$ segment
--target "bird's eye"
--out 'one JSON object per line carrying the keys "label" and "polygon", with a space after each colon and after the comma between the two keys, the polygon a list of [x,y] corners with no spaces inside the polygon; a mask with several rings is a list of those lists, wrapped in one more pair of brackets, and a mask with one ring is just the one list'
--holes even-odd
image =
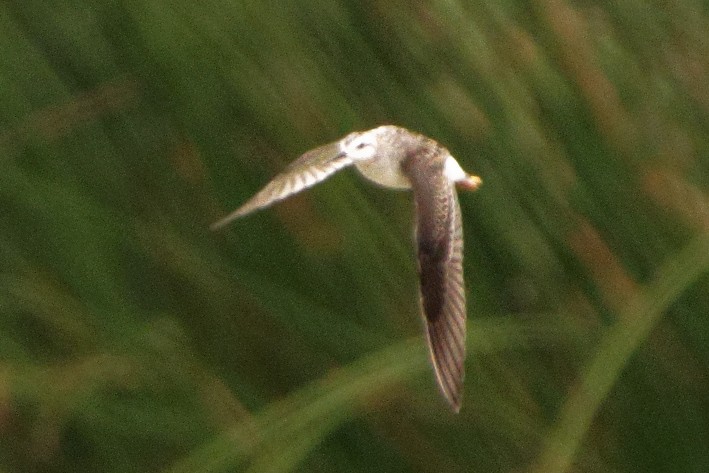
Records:
{"label": "bird's eye", "polygon": [[356,136],[348,142],[343,144],[343,150],[355,159],[366,159],[371,158],[375,150],[375,144],[370,137],[364,136]]}

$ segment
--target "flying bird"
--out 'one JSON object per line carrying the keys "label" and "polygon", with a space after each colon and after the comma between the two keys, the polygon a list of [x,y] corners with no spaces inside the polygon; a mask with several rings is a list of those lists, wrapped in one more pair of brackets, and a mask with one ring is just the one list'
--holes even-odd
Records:
{"label": "flying bird", "polygon": [[307,152],[291,164],[253,197],[233,212],[211,226],[213,230],[220,229],[235,219],[271,205],[322,181],[341,169],[354,165],[364,177],[381,186],[394,189],[413,189],[416,214],[415,229],[420,289],[420,304],[430,356],[439,388],[453,410],[458,413],[461,405],[463,388],[466,327],[466,301],[463,277],[463,241],[461,215],[456,189],[475,190],[482,184],[481,179],[464,171],[448,150],[432,139],[398,126],[384,125],[367,131],[350,133],[342,139]]}

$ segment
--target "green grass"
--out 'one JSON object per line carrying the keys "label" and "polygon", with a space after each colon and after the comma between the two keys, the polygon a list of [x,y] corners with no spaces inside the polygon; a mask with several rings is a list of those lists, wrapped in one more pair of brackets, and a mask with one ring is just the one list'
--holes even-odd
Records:
{"label": "green grass", "polygon": [[[0,472],[160,471],[169,472],[351,472],[372,471],[709,472],[709,114],[709,14],[701,2],[566,3],[562,2],[302,2],[184,1],[42,2],[31,0],[0,3]],[[405,126],[436,138],[485,183],[478,193],[460,195],[464,219],[469,328],[466,392],[460,415],[450,414],[435,387],[418,320],[410,195],[375,188],[346,171],[308,192],[214,233],[208,225],[252,195],[285,165],[310,148],[385,122]]]}

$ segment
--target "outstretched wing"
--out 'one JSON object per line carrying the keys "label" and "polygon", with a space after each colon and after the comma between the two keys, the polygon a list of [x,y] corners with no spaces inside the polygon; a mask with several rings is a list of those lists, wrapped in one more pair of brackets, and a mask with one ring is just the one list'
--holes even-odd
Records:
{"label": "outstretched wing", "polygon": [[283,172],[278,175],[260,191],[240,207],[211,226],[212,230],[220,229],[235,219],[257,210],[267,207],[292,195],[315,185],[341,169],[352,164],[352,160],[339,151],[339,141],[315,149],[305,153],[298,159],[289,165]]}
{"label": "outstretched wing", "polygon": [[462,265],[463,253],[463,242],[461,214],[454,183],[450,182],[443,174],[443,162],[438,157],[423,159],[412,157],[403,167],[412,182],[416,208],[416,234],[420,283],[421,306],[426,325],[427,339],[438,385],[454,411],[459,412],[463,391],[466,326],[466,306]]}

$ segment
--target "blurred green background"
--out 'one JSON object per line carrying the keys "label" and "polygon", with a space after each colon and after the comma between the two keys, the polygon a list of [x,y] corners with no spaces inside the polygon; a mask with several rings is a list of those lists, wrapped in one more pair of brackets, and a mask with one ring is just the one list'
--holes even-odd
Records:
{"label": "blurred green background", "polygon": [[[709,464],[709,18],[706,2],[686,0],[606,2],[518,1],[331,1],[149,0],[75,1],[8,0],[0,3],[0,472],[170,472],[708,472]],[[207,226],[243,202],[288,163],[310,148],[383,123],[399,124],[430,136],[447,146],[466,169],[484,178],[480,192],[460,195],[465,227],[469,328],[466,392],[461,414],[451,414],[437,392],[428,363],[417,309],[410,195],[375,188],[348,170],[310,191],[213,234]]]}

